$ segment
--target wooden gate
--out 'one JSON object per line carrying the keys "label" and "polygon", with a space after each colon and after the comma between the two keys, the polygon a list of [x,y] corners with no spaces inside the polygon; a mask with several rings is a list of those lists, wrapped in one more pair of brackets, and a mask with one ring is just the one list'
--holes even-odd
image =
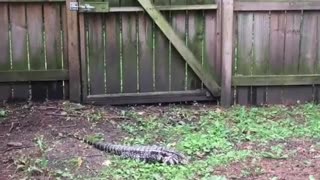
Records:
{"label": "wooden gate", "polygon": [[70,5],[70,10],[78,10],[79,16],[81,67],[82,89],[83,101],[87,103],[107,104],[157,103],[164,102],[197,101],[204,101],[211,100],[220,95],[221,63],[221,15],[218,9],[218,5],[212,0],[202,0],[188,3],[184,0],[156,0],[152,2],[148,0],[110,0],[108,1],[95,2],[82,1]]}

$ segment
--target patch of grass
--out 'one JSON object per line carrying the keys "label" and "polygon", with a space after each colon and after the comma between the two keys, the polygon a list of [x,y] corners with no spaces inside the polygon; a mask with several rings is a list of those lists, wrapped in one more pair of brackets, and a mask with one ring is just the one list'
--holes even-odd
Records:
{"label": "patch of grass", "polygon": [[[266,158],[280,159],[288,157],[282,145],[277,145],[262,153],[251,150],[242,150],[237,148],[239,144],[249,142],[268,145],[275,141],[284,141],[293,138],[313,139],[320,138],[320,106],[312,104],[300,105],[302,106],[290,107],[278,106],[255,108],[248,108],[236,106],[227,110],[213,109],[200,114],[196,111],[191,109],[177,108],[173,107],[170,111],[163,116],[151,115],[144,115],[132,110],[124,112],[122,115],[129,117],[135,121],[128,121],[120,125],[122,130],[126,131],[129,135],[122,143],[131,145],[138,144],[156,144],[171,147],[187,155],[190,159],[190,163],[184,166],[169,166],[158,164],[146,164],[141,162],[114,157],[111,161],[111,164],[96,178],[109,179],[207,179],[224,178],[214,176],[214,169],[219,166],[243,160],[249,157],[257,158],[261,157]],[[261,173],[260,169],[255,169],[253,172],[257,174]],[[176,122],[184,121],[185,123],[172,123],[172,119]]]}

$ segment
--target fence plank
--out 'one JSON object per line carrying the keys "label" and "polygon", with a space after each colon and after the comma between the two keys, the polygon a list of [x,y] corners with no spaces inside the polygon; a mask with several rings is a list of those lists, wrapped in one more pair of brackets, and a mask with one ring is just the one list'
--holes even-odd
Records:
{"label": "fence plank", "polygon": [[[204,35],[205,37],[204,30],[204,18],[203,13],[202,11],[194,12],[189,11],[188,14],[188,35],[187,44],[189,48],[200,62],[203,66],[205,68],[209,70],[211,66],[208,64],[203,65],[203,61],[204,43]],[[202,87],[201,81],[198,76],[197,76],[190,67],[191,66],[187,66],[187,88],[188,90],[201,89]]]}
{"label": "fence plank", "polygon": [[137,41],[136,14],[134,13],[127,13],[129,14],[124,14],[120,17],[122,17],[122,55],[123,83],[123,92],[126,93],[136,93],[138,88],[137,87]]}
{"label": "fence plank", "polygon": [[153,90],[153,38],[153,30],[152,26],[153,24],[151,20],[147,15],[143,13],[139,13],[138,17],[139,33],[139,92],[152,92]]}
{"label": "fence plank", "polygon": [[[300,52],[299,67],[299,74],[312,74],[315,72],[315,68],[317,63],[316,61],[317,51],[317,14],[313,12],[304,12],[302,21],[301,44]],[[299,100],[303,103],[304,102],[309,102],[313,100],[314,96],[313,91],[313,87],[302,87],[300,91],[300,92],[304,94],[304,96]]]}
{"label": "fence plank", "polygon": [[[286,19],[286,31],[285,52],[284,73],[287,74],[298,74],[299,64],[300,43],[301,25],[301,19],[302,15],[301,12],[287,12]],[[300,86],[294,86],[292,87],[285,87],[283,90],[283,103],[286,104],[294,104],[298,101],[302,99],[307,95],[302,92],[306,89],[305,88]]]}
{"label": "fence plank", "polygon": [[[0,70],[10,70],[10,56],[9,37],[9,25],[8,8],[8,4],[6,3],[2,3],[4,4],[0,4],[0,23],[1,21],[0,30],[0,40],[1,38],[0,45],[0,50],[1,54],[0,59]],[[1,101],[5,101],[11,98],[11,86],[6,84],[1,83],[0,86],[0,99]]]}
{"label": "fence plank", "polygon": [[89,73],[90,95],[94,95],[103,94],[105,93],[104,66],[104,50],[103,35],[103,31],[102,27],[103,23],[102,15],[100,14],[87,14],[86,17],[86,21],[88,25],[88,58],[89,62],[86,63],[88,63]]}
{"label": "fence plank", "polygon": [[[285,38],[285,13],[283,12],[272,12],[271,15],[271,23],[270,46],[271,44],[270,53],[270,58],[269,65],[268,74],[271,74],[278,75],[283,73],[284,50],[285,44],[284,46]],[[282,87],[268,87],[267,92],[267,99],[266,103],[269,104],[279,104],[281,103],[283,99],[282,94]]]}
{"label": "fence plank", "polygon": [[120,93],[121,92],[120,61],[120,19],[118,15],[116,14],[108,14],[105,22],[106,30],[106,48],[107,53],[106,58],[106,65],[107,63],[106,71],[107,93],[110,94]]}
{"label": "fence plank", "polygon": [[[251,75],[251,71],[252,59],[252,53],[251,53],[253,46],[252,42],[253,26],[253,13],[238,13],[238,32],[237,53],[237,69],[236,74],[247,75]],[[237,103],[241,105],[247,105],[251,103],[251,88],[249,87],[238,87],[237,90]]]}
{"label": "fence plank", "polygon": [[[42,30],[43,24],[43,20],[42,5],[38,4],[28,4],[26,5],[27,13],[27,23],[28,27],[29,45],[30,68],[32,70],[46,70],[45,63],[43,36],[43,32]],[[38,82],[31,82],[31,84],[32,100],[37,101],[45,100],[47,97],[47,85],[46,83]]]}
{"label": "fence plank", "polygon": [[[45,38],[46,55],[47,65],[47,69],[52,70],[58,69],[62,69],[62,53],[61,30],[61,25],[60,6],[57,4],[51,3],[49,4],[44,4],[44,16]],[[49,83],[48,88],[48,99],[62,99],[63,97],[63,86],[62,81],[58,81],[60,82],[55,82]]]}
{"label": "fence plank", "polygon": [[[26,11],[25,13],[25,5],[23,4],[11,4],[9,5],[11,25],[12,49],[12,64],[13,70],[28,70],[27,41],[26,16],[25,18]],[[14,99],[17,100],[27,100],[29,97],[29,87],[28,83],[15,83],[13,86],[14,95]]]}
{"label": "fence plank", "polygon": [[[69,91],[68,93],[70,97],[70,100],[74,102],[80,102],[81,100],[81,85],[80,74],[81,68],[79,59],[86,58],[84,57],[79,57],[80,54],[79,49],[79,47],[80,43],[84,43],[79,41],[79,32],[82,30],[79,30],[78,23],[82,24],[78,22],[78,16],[77,13],[70,11],[70,2],[74,0],[66,0],[66,12],[65,10],[67,21],[67,29],[66,33],[67,41],[68,41],[66,45],[67,52],[67,56],[69,72]],[[80,40],[85,40],[81,38]],[[86,52],[81,52],[81,53],[85,53]],[[81,14],[79,18],[80,19]]]}
{"label": "fence plank", "polygon": [[[252,66],[253,75],[262,75],[266,74],[267,70],[268,61],[270,56],[270,43],[269,39],[270,35],[270,28],[269,30],[270,22],[270,18],[269,13],[255,13],[254,16],[254,33],[253,62],[253,68]],[[265,104],[266,100],[266,87],[254,87],[253,86],[252,91],[253,104],[260,105]]]}
{"label": "fence plank", "polygon": [[[320,13],[318,13],[317,16],[318,19],[317,24],[317,50],[316,48],[317,55],[316,64],[317,62],[316,66],[316,70],[315,68],[316,73],[320,73]],[[315,101],[316,103],[320,103],[320,85],[316,85],[315,88]]]}
{"label": "fence plank", "polygon": [[[170,78],[171,74],[170,67],[171,59],[170,54],[169,54],[172,49],[172,47],[169,42],[169,41],[159,28],[157,27],[155,23],[153,23],[154,30],[153,31],[155,35],[154,40],[154,86],[155,84],[154,90],[157,91],[169,91],[171,88],[171,83],[170,85],[171,80]],[[154,3],[158,5],[170,5],[170,0],[154,0]],[[163,16],[170,22],[171,12],[162,12]]]}
{"label": "fence plank", "polygon": [[[186,80],[185,82],[186,74],[186,63],[183,59],[183,58],[175,48],[173,46],[171,53],[171,90],[174,91],[178,91],[185,90]],[[185,13],[181,12],[172,12],[172,27],[177,35],[183,40],[185,41],[186,37],[186,17]]]}
{"label": "fence plank", "polygon": [[[67,10],[66,4],[61,4],[60,7],[61,5],[62,23],[62,31],[63,47],[62,52],[63,50],[63,57],[62,62],[63,60],[63,65],[62,69],[69,69],[68,56],[68,38],[67,34],[68,30],[67,19],[67,11],[71,11],[68,9]],[[69,81],[63,81],[64,89],[64,99],[70,99],[69,86]],[[81,88],[80,86],[77,91],[79,92]],[[80,63],[79,57],[78,59],[78,63]],[[80,67],[79,66],[78,71],[80,71]],[[79,41],[80,41],[79,37],[78,40]],[[71,92],[74,93],[76,92]],[[78,49],[77,51],[79,51]]]}

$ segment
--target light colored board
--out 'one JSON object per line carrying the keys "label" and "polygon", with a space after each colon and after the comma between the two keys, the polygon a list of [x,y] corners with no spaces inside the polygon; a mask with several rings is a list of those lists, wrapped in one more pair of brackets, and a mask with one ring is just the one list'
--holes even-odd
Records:
{"label": "light colored board", "polygon": [[[51,4],[44,4],[44,17],[45,39],[45,48],[47,65],[47,69],[52,70],[58,69],[62,69],[62,52],[61,29],[61,24],[60,7],[59,5],[54,3],[49,3]],[[48,85],[48,98],[53,100],[58,99],[62,99],[63,97],[63,88],[62,81],[58,81],[60,82],[56,82],[50,83]]]}
{"label": "light colored board", "polygon": [[[312,74],[315,72],[317,61],[316,63],[317,53],[317,13],[313,12],[305,12],[304,11],[302,20],[301,39],[300,55],[299,64],[299,74]],[[305,95],[299,100],[303,103],[304,102],[309,102],[313,101],[314,96],[313,91],[313,87],[308,86],[310,87],[304,87],[299,91]]]}
{"label": "light colored board", "polygon": [[[8,9],[8,5],[7,3],[3,3],[1,4],[0,5],[0,23],[1,21],[0,30],[0,37],[1,41],[0,42],[0,50],[1,54],[0,59],[0,70],[4,71],[5,70],[10,70],[10,56],[9,37],[9,24]],[[11,98],[11,87],[8,85],[4,84],[0,84],[0,99],[1,101],[5,101]]]}
{"label": "light colored board", "polygon": [[[253,61],[252,74],[255,75],[262,75],[266,74],[267,70],[268,61],[270,57],[270,43],[269,39],[270,35],[270,16],[268,12],[264,13],[255,13],[254,16],[254,28],[253,26],[254,31],[253,54]],[[264,87],[253,87],[252,90],[253,104],[257,105],[261,105],[265,104],[266,100],[266,88]]]}
{"label": "light colored board", "polygon": [[139,33],[139,92],[152,92],[153,90],[153,38],[153,30],[152,26],[153,24],[151,20],[147,15],[143,13],[139,13],[138,17]]}
{"label": "light colored board", "polygon": [[221,105],[225,106],[226,107],[230,106],[232,103],[232,74],[233,50],[234,50],[233,41],[234,29],[233,31],[234,19],[234,0],[224,0],[223,2],[222,0],[223,9],[222,13],[223,13],[222,27],[223,31],[222,38],[223,43],[222,46],[222,68],[221,89]]}
{"label": "light colored board", "polygon": [[[26,6],[27,24],[28,28],[29,46],[30,68],[32,70],[45,70],[46,68],[45,64],[44,45],[43,41],[44,41],[42,28],[43,26],[42,20],[43,16],[42,9],[42,5],[38,4],[27,4]],[[42,82],[31,82],[32,87],[31,85],[32,100],[34,101],[38,101],[45,100],[47,97],[47,84]]]}
{"label": "light colored board", "polygon": [[104,94],[105,92],[105,83],[104,74],[105,70],[104,65],[104,52],[103,33],[103,29],[102,27],[103,23],[102,15],[100,14],[87,14],[86,17],[86,21],[88,25],[88,58],[89,62],[88,62],[90,85],[90,95],[95,95]]}
{"label": "light colored board", "polygon": [[[283,74],[284,55],[285,41],[285,13],[283,12],[273,12],[272,11],[270,21],[271,19],[270,40],[270,58],[269,65],[268,74],[276,75]],[[267,92],[267,99],[266,103],[269,104],[281,104],[283,99],[282,94],[282,88],[280,87],[268,87]]]}
{"label": "light colored board", "polygon": [[[13,70],[28,70],[27,41],[27,33],[25,11],[25,5],[23,4],[10,4],[9,7],[11,24],[12,52],[12,66]],[[24,101],[29,99],[29,84],[27,83],[16,83],[13,85],[14,99],[17,100],[22,100]]]}
{"label": "light colored board", "polygon": [[[253,24],[253,13],[238,13],[237,22],[238,20],[237,27],[238,25],[237,53],[237,67],[236,74],[241,75],[251,75],[251,68],[253,59],[252,54],[253,42],[252,44]],[[247,105],[251,103],[250,101],[251,97],[251,87],[238,87],[237,90],[237,103],[241,105]]]}
{"label": "light colored board", "polygon": [[138,84],[137,71],[137,66],[138,68],[137,61],[137,25],[136,20],[137,22],[137,17],[135,13],[126,13],[122,15],[121,14],[122,22],[122,64],[123,74],[122,78],[123,82],[123,93],[135,93],[138,91],[137,82]]}

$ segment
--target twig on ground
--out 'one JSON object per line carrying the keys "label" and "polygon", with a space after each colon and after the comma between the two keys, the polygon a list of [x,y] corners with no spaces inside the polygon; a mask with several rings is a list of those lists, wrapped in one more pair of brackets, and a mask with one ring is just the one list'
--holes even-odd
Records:
{"label": "twig on ground", "polygon": [[2,154],[13,150],[24,149],[35,147],[36,146],[22,146],[20,147],[12,147],[8,148],[2,152]]}

